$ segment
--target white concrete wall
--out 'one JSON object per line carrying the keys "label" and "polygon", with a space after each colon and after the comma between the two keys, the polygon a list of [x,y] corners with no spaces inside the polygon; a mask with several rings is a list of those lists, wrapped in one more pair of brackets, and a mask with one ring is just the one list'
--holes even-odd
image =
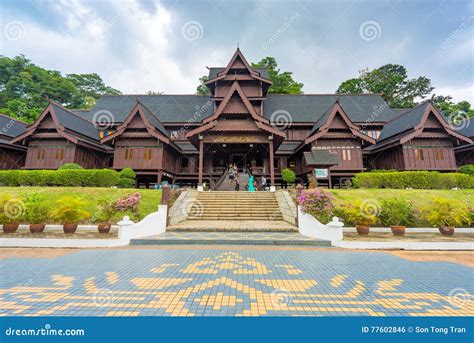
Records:
{"label": "white concrete wall", "polygon": [[187,219],[193,203],[197,197],[197,192],[193,190],[187,190],[183,191],[170,209],[169,214],[169,224],[174,225]]}
{"label": "white concrete wall", "polygon": [[158,211],[147,215],[141,222],[133,223],[127,215],[118,224],[118,238],[112,239],[83,239],[65,238],[61,239],[39,238],[32,237],[24,238],[0,238],[0,247],[40,247],[63,248],[101,248],[122,246],[129,245],[131,239],[156,235],[165,232],[166,228],[167,210],[167,205],[158,205]]}
{"label": "white concrete wall", "polygon": [[300,206],[298,206],[298,224],[299,232],[304,235],[309,237],[331,241],[332,246],[337,242],[343,240],[343,223],[339,221],[338,217],[333,217],[333,220],[329,223],[325,225],[320,222],[310,214],[303,213]]}
{"label": "white concrete wall", "polygon": [[288,192],[289,191],[279,190],[275,192],[275,196],[277,200],[279,207],[280,211],[282,214],[283,219],[291,224],[296,225],[297,221],[297,212],[296,205]]}

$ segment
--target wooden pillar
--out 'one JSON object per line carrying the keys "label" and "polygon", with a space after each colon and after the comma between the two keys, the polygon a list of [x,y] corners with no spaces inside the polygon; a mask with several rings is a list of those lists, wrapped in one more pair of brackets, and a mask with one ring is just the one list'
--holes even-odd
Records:
{"label": "wooden pillar", "polygon": [[162,181],[162,173],[160,170],[157,175],[157,182],[159,185]]}
{"label": "wooden pillar", "polygon": [[198,185],[201,186],[203,185],[203,144],[204,144],[202,140],[200,140],[199,143],[199,164],[198,169],[199,167],[198,174],[199,172],[198,181]]}
{"label": "wooden pillar", "polygon": [[270,140],[269,145],[269,156],[270,162],[269,160],[270,166],[270,176],[271,186],[275,186],[274,160],[274,159],[273,140]]}

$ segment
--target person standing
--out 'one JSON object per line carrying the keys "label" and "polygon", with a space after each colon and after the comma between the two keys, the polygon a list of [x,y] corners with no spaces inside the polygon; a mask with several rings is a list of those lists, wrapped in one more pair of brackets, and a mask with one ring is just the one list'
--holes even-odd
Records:
{"label": "person standing", "polygon": [[235,177],[235,191],[239,191],[240,189],[240,184],[238,176],[236,179]]}
{"label": "person standing", "polygon": [[260,182],[261,184],[261,190],[264,191],[266,190],[266,183],[267,183],[266,179],[264,175],[262,175],[261,178]]}
{"label": "person standing", "polygon": [[234,180],[235,176],[235,174],[234,167],[231,165],[230,164],[228,172],[229,176],[229,184],[232,184]]}
{"label": "person standing", "polygon": [[248,185],[248,191],[251,192],[255,192],[254,182],[254,178],[252,174],[249,178]]}

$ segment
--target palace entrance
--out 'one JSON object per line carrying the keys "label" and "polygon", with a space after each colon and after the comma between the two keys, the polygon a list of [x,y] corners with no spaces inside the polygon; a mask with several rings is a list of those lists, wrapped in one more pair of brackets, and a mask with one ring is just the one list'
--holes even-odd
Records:
{"label": "palace entrance", "polygon": [[256,144],[212,144],[205,148],[213,158],[210,162],[205,156],[204,166],[205,164],[205,172],[213,174],[221,174],[231,165],[236,164],[240,173],[250,171],[255,175],[270,174],[268,158],[268,145],[260,144]]}

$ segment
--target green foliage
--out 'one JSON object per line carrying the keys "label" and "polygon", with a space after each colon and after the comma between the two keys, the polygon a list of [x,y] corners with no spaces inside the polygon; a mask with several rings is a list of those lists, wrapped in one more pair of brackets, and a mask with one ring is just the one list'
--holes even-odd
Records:
{"label": "green foliage", "polygon": [[110,221],[118,211],[115,206],[116,201],[114,198],[110,197],[103,197],[98,200],[97,207],[97,211],[94,217],[95,221],[97,221],[105,224],[110,222]]}
{"label": "green foliage", "polygon": [[26,220],[31,224],[44,224],[50,217],[50,213],[51,209],[48,201],[45,197],[37,193],[34,193],[27,196],[24,201],[26,210]]}
{"label": "green foliage", "polygon": [[132,168],[124,168],[124,169],[120,171],[119,176],[120,174],[120,179],[118,183],[118,187],[121,188],[134,188],[136,185],[136,174]]}
{"label": "green foliage", "polygon": [[428,171],[415,171],[393,172],[388,172],[368,172],[356,174],[352,180],[354,187],[359,188],[384,188],[403,189],[407,188],[420,189],[449,189],[453,188],[470,189],[474,189],[474,177],[466,174],[456,173],[443,173]]}
{"label": "green foliage", "polygon": [[436,227],[447,226],[461,226],[465,224],[471,225],[471,214],[468,209],[463,203],[443,198],[436,198],[431,204],[423,209],[424,214],[426,219],[431,225]]}
{"label": "green foliage", "polygon": [[136,179],[136,174],[134,170],[131,168],[127,168],[129,167],[122,169],[119,174],[120,174],[120,178]]}
{"label": "green foliage", "polygon": [[467,174],[471,176],[474,176],[474,165],[472,164],[468,165],[466,165],[459,167],[459,172],[465,174]]}
{"label": "green foliage", "polygon": [[136,184],[136,181],[132,179],[126,178],[120,178],[118,183],[118,187],[121,188],[135,188]]}
{"label": "green foliage", "polygon": [[294,171],[288,168],[286,168],[282,170],[282,178],[283,182],[288,183],[294,183],[296,179],[296,176]]}
{"label": "green foliage", "polygon": [[47,98],[51,99],[69,108],[90,108],[101,94],[118,94],[118,90],[105,86],[98,74],[72,74],[65,77],[59,72],[45,69],[34,64],[23,55],[12,58],[0,55],[0,112],[27,122],[33,122],[39,115],[48,103]]}
{"label": "green foliage", "polygon": [[293,73],[287,71],[283,72],[279,69],[275,58],[271,57],[266,57],[259,62],[250,64],[252,67],[261,68],[268,68],[269,77],[272,82],[272,84],[268,90],[268,93],[273,94],[303,94],[303,84],[296,82],[293,78]]}
{"label": "green foliage", "polygon": [[74,163],[68,163],[61,165],[58,169],[58,170],[75,169],[84,169],[81,165]]}
{"label": "green foliage", "polygon": [[56,202],[51,214],[54,219],[64,224],[75,224],[90,217],[90,213],[85,209],[88,205],[87,201],[80,198],[74,197],[64,197]]}
{"label": "green foliage", "polygon": [[409,202],[403,199],[395,198],[388,199],[382,200],[381,205],[381,210],[378,214],[378,217],[381,223],[385,226],[411,226],[415,221],[415,215],[413,205]]}
{"label": "green foliage", "polygon": [[353,225],[359,225],[370,226],[374,225],[378,223],[378,219],[375,212],[374,213],[367,211],[364,207],[364,202],[357,200],[350,205],[344,207],[338,210],[340,211],[335,211],[335,215],[340,217],[347,225],[349,223]]}
{"label": "green foliage", "polygon": [[206,82],[209,80],[208,76],[201,76],[203,77],[199,78],[199,82],[200,82],[196,90],[196,94],[201,95],[209,95],[211,94],[210,90],[205,83]]}
{"label": "green foliage", "polygon": [[438,96],[433,99],[433,101],[436,107],[442,112],[445,117],[450,119],[454,125],[458,125],[462,124],[462,121],[474,116],[474,110],[471,105],[468,101],[461,101],[457,103],[454,103],[451,96]]}
{"label": "green foliage", "polygon": [[0,197],[0,224],[20,223],[24,217],[25,213],[24,209],[24,205],[21,199],[7,194],[2,194]]}
{"label": "green foliage", "polygon": [[413,79],[408,79],[406,68],[403,66],[395,64],[388,64],[364,74],[357,78],[350,79],[341,83],[336,92],[338,94],[352,94],[375,93],[380,93],[391,108],[410,108],[416,105],[415,99],[423,99],[435,89],[431,85],[431,81],[426,77],[420,77]]}
{"label": "green foliage", "polygon": [[119,173],[113,170],[107,169],[65,169],[63,170],[6,170],[0,171],[0,185],[5,186],[51,186],[92,187],[107,187],[116,186],[119,181]]}

